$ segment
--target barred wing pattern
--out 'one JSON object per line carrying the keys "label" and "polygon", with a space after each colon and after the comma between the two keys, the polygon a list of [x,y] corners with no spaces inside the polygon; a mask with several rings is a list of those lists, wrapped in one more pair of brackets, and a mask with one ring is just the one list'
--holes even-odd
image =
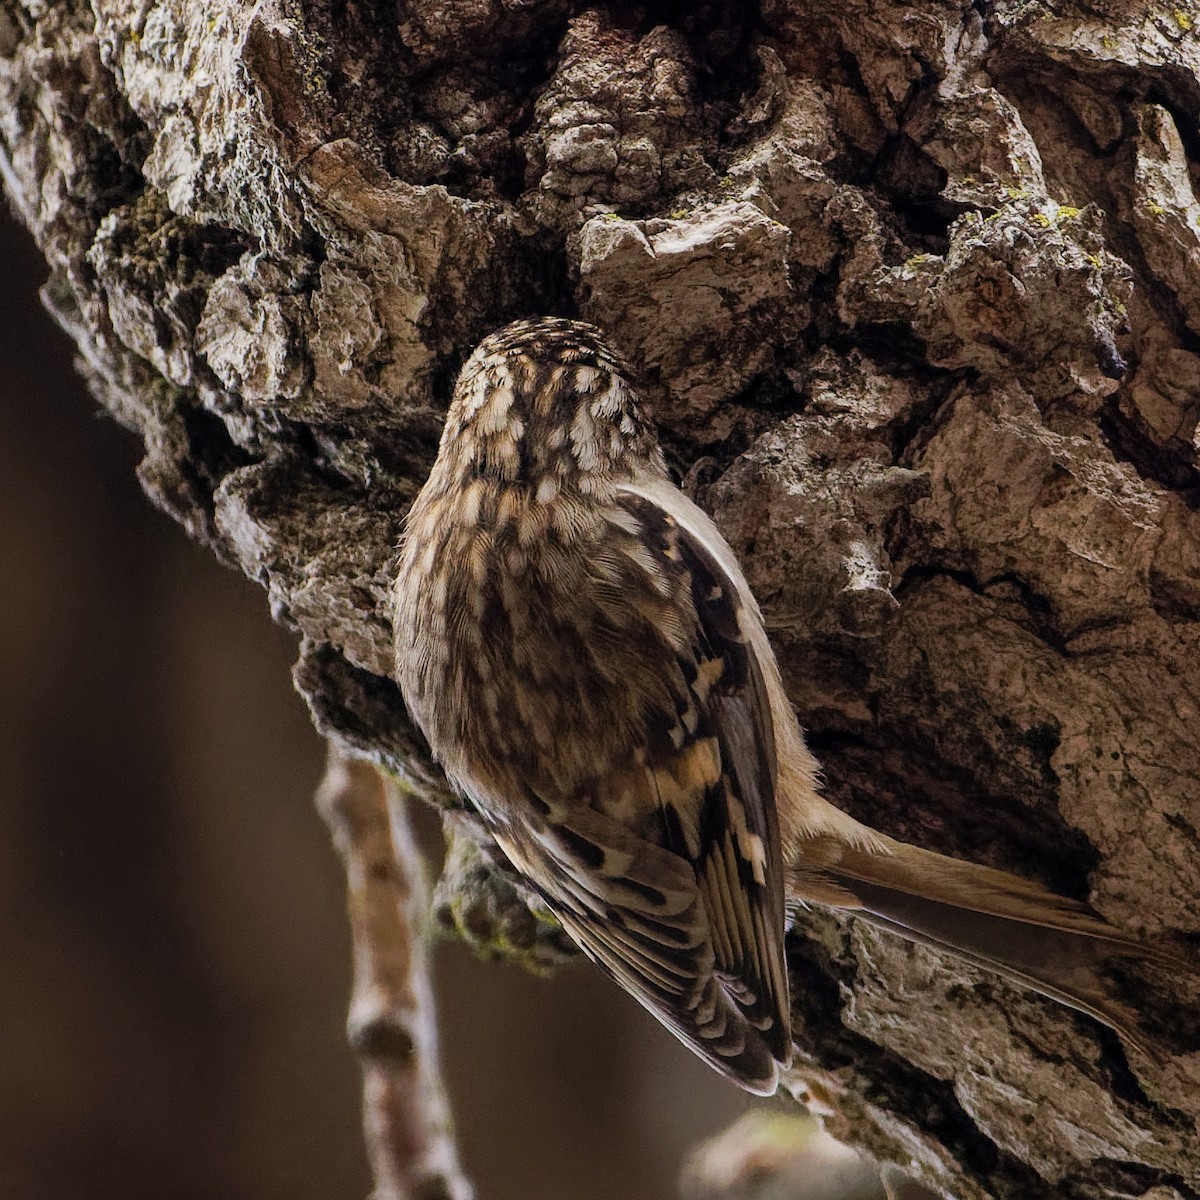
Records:
{"label": "barred wing pattern", "polygon": [[[581,949],[703,1058],[748,1089],[768,1095],[776,1089],[778,1066],[791,1060],[790,1015],[784,945],[783,877],[774,795],[776,772],[771,718],[762,670],[742,624],[759,618],[742,610],[739,589],[704,543],[651,498],[628,492],[620,496],[621,521],[636,524],[636,539],[653,557],[647,577],[632,573],[623,586],[632,590],[674,577],[689,592],[696,629],[685,654],[665,638],[656,650],[678,659],[687,688],[674,711],[648,714],[641,746],[630,746],[628,761],[596,782],[592,796],[556,797],[530,789],[518,819],[493,816],[496,838],[519,870],[534,883]],[[622,820],[626,814],[644,814],[649,820]]]}

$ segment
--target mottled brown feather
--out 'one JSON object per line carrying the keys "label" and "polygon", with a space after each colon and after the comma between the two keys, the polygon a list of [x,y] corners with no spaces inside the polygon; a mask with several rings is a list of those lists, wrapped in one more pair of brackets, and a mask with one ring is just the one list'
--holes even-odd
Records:
{"label": "mottled brown feather", "polygon": [[483,813],[505,851],[585,951],[696,1051],[751,1091],[771,1091],[792,1047],[784,952],[783,874],[774,804],[774,752],[765,682],[744,628],[738,584],[709,552],[654,501],[623,489],[631,465],[664,469],[615,358],[572,324],[555,340],[506,334],[483,345],[461,376],[436,467],[411,514],[397,594],[397,675],[409,706],[451,778]]}

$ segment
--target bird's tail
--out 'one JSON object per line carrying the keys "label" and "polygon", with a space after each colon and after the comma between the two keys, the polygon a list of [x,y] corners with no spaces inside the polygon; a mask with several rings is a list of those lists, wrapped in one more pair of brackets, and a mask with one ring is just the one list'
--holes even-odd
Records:
{"label": "bird's tail", "polygon": [[1118,999],[1111,970],[1133,960],[1156,962],[1167,968],[1180,965],[1173,956],[1124,935],[1085,905],[1055,894],[1041,885],[1002,871],[957,860],[876,835],[875,847],[861,848],[820,839],[793,870],[791,895],[855,909],[870,922],[912,940],[940,948],[1092,1016],[1118,1033],[1127,1043],[1157,1063],[1164,1059],[1141,1025],[1138,1013]]}

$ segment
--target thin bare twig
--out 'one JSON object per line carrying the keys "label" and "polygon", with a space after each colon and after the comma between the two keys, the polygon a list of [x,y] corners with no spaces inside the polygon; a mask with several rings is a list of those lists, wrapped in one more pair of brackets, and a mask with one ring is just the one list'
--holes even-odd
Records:
{"label": "thin bare twig", "polygon": [[376,1184],[374,1200],[471,1200],[474,1193],[459,1164],[439,1065],[433,999],[426,950],[420,928],[427,897],[422,862],[410,829],[402,795],[371,763],[349,756],[330,741],[325,774],[316,794],[316,805],[329,826],[346,871],[354,960],[354,987],[348,1023],[349,1040],[361,1060],[364,1078],[364,1125],[366,1145]]}

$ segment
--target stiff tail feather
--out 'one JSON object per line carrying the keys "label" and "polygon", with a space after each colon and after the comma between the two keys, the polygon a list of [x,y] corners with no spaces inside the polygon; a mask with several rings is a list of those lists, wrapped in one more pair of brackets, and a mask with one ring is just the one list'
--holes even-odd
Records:
{"label": "stiff tail feather", "polygon": [[1114,966],[1132,960],[1150,961],[1169,968],[1183,965],[1170,955],[1124,935],[1083,904],[1058,895],[1038,884],[1002,871],[954,859],[882,837],[880,850],[822,844],[811,865],[797,868],[794,894],[853,909],[873,924],[920,943],[939,948],[1087,1014],[1114,1030],[1124,1041],[1157,1064],[1165,1058],[1143,1030],[1138,1013],[1118,999],[1109,973]]}

